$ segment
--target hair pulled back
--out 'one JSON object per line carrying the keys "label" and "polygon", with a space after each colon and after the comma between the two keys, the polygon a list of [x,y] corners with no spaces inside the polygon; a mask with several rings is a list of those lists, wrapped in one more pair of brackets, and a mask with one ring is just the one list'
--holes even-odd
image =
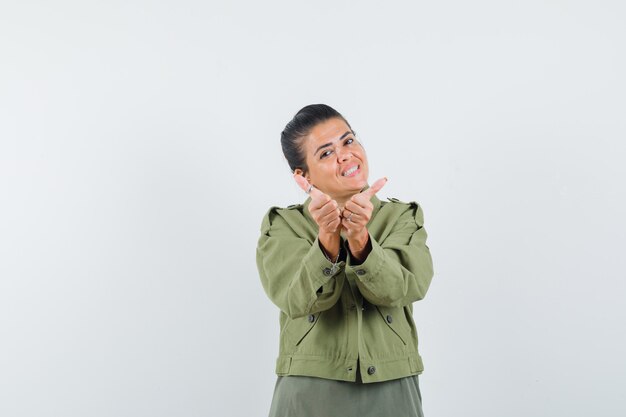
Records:
{"label": "hair pulled back", "polygon": [[293,173],[299,167],[304,173],[308,172],[308,167],[306,163],[306,156],[303,145],[305,139],[316,125],[333,118],[341,118],[355,135],[348,121],[337,111],[328,105],[322,104],[312,104],[306,106],[299,110],[293,118],[289,121],[284,129],[281,133],[281,145],[283,153]]}

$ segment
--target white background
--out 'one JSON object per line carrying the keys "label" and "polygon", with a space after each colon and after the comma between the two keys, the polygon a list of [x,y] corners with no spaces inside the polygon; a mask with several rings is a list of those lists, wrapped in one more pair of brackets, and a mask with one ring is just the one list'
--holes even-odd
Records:
{"label": "white background", "polygon": [[0,416],[266,416],[275,382],[274,366],[278,348],[278,310],[263,293],[254,260],[261,218],[270,206],[303,202],[306,196],[295,184],[280,149],[279,134],[298,109],[312,103],[328,103],[346,116],[365,146],[370,162],[370,183],[384,175],[390,180],[377,196],[419,201],[423,208],[435,273],[428,297],[414,306],[425,368],[420,380],[426,416],[624,416],[625,358],[625,220],[626,8],[622,1],[469,1],[406,2],[286,1],[244,2],[176,1],[38,2],[1,0],[0,7]]}

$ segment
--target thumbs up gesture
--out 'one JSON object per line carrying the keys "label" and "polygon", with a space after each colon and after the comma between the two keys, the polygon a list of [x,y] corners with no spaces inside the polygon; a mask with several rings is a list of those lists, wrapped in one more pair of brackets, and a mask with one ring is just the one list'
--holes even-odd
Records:
{"label": "thumbs up gesture", "polygon": [[339,235],[341,228],[341,211],[337,202],[321,191],[310,184],[307,179],[300,175],[294,174],[294,179],[305,192],[309,192],[311,197],[311,201],[308,208],[311,215],[319,227],[320,233],[333,234]]}
{"label": "thumbs up gesture", "polygon": [[371,187],[359,193],[352,196],[345,204],[341,213],[342,220],[341,221],[342,231],[345,232],[351,246],[356,243],[358,247],[363,247],[367,244],[368,234],[366,226],[371,218],[373,209],[373,205],[370,200],[387,182],[387,178],[384,177],[374,182]]}
{"label": "thumbs up gesture", "polygon": [[[386,176],[373,183],[371,187],[353,196],[345,203],[344,207],[340,207],[336,201],[326,194],[311,185],[303,176],[294,174],[294,179],[302,189],[310,194],[311,200],[309,207],[309,212],[318,225],[320,236],[325,235],[320,241],[327,251],[336,255],[339,250],[339,234],[344,231],[347,238],[350,251],[357,260],[362,261],[367,255],[371,249],[369,242],[369,233],[366,226],[371,218],[373,206],[370,200],[387,182]],[[334,236],[330,239],[326,236]]]}

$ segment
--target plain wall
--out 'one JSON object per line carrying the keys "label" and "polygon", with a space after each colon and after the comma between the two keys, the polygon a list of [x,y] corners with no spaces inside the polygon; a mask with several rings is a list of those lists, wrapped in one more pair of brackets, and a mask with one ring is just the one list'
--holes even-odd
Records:
{"label": "plain wall", "polygon": [[306,196],[293,181],[280,149],[279,134],[298,109],[310,103],[329,103],[349,120],[368,152],[371,182],[385,175],[390,180],[377,196],[421,203],[436,275],[426,298],[414,306],[425,369],[420,379],[426,416],[526,417],[531,416],[625,416],[622,379],[626,373],[625,307],[626,105],[625,5],[618,1],[459,1],[419,2],[271,1],[224,2],[176,1],[39,2],[5,1],[0,2],[0,416],[34,416],[265,416],[268,412],[275,381],[274,366],[278,348],[278,310],[263,293],[254,257],[261,219],[269,207],[303,202]]}

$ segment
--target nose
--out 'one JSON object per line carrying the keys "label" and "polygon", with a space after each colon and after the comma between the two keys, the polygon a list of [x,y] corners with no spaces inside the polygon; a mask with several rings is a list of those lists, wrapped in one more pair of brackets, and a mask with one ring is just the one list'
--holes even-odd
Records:
{"label": "nose", "polygon": [[336,152],[338,159],[341,162],[348,160],[351,156],[352,158],[352,153],[348,150],[341,150],[340,152]]}

